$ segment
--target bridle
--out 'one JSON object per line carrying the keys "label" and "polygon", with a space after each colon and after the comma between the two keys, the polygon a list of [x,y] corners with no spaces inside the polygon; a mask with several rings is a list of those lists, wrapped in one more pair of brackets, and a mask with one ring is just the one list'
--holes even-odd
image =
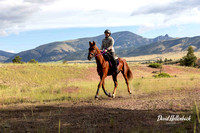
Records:
{"label": "bridle", "polygon": [[97,49],[95,47],[95,52],[94,53],[90,53],[89,51],[90,56],[91,55],[93,56],[90,58],[96,57],[100,55],[107,53],[105,51],[101,52],[103,53],[97,54]]}
{"label": "bridle", "polygon": [[97,49],[95,47],[95,52],[93,53],[89,52],[90,55],[92,55],[91,59],[92,58],[97,56],[95,56],[97,52]]}

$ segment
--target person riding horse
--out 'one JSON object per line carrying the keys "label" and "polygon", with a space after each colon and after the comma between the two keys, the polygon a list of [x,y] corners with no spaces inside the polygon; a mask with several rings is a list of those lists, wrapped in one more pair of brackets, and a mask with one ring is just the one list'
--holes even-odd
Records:
{"label": "person riding horse", "polygon": [[113,66],[114,70],[114,72],[119,73],[118,69],[117,68],[117,63],[115,59],[115,51],[113,46],[114,44],[114,40],[111,36],[111,31],[108,29],[107,29],[104,31],[105,37],[102,41],[102,44],[100,50],[104,51],[109,53],[111,60],[110,60]]}

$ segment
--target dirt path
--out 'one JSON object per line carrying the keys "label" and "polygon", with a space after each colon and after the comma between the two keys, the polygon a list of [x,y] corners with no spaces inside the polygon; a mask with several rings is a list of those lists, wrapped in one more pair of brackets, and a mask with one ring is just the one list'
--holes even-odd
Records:
{"label": "dirt path", "polygon": [[[167,132],[165,133],[174,132],[193,132],[194,122],[193,118],[195,113],[192,110],[195,101],[200,104],[200,88],[196,88],[194,89],[188,89],[176,91],[165,91],[161,93],[153,93],[128,96],[119,96],[115,99],[107,98],[101,98],[98,100],[93,100],[72,102],[55,104],[31,105],[17,105],[9,106],[5,108],[0,110],[0,124],[1,128],[0,132],[17,132],[21,133],[26,132],[40,132],[53,133],[61,131],[61,132],[85,132],[89,133],[98,132],[112,132],[116,133],[121,132]],[[161,121],[157,122],[158,115],[162,115],[164,117],[171,115],[176,115],[188,117],[191,116],[193,120],[187,121]],[[200,131],[199,125],[197,125],[197,132]],[[59,126],[59,120],[60,122],[60,129]]]}

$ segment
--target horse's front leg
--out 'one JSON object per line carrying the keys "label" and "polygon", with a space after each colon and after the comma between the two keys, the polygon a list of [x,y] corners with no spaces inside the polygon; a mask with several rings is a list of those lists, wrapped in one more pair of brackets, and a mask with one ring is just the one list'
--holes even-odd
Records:
{"label": "horse's front leg", "polygon": [[[100,77],[100,81],[98,85],[97,91],[95,97],[96,100],[98,97],[99,89],[102,85],[103,84],[106,77],[105,75],[101,76]],[[104,87],[103,86],[103,88],[104,88]],[[104,92],[105,92],[105,91],[104,90]]]}

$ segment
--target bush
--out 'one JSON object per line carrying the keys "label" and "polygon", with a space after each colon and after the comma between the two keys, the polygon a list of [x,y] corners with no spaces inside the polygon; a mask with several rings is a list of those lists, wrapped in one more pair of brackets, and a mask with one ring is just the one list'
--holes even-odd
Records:
{"label": "bush", "polygon": [[153,63],[149,64],[149,67],[156,68],[161,68],[163,66],[161,64],[157,63]]}
{"label": "bush", "polygon": [[64,59],[63,64],[67,64],[69,63],[65,60]]}
{"label": "bush", "polygon": [[163,60],[161,58],[157,60],[156,63],[163,63]]}
{"label": "bush", "polygon": [[164,62],[167,63],[168,62],[172,62],[174,60],[165,58]]}
{"label": "bush", "polygon": [[36,64],[39,62],[34,59],[32,59],[27,63],[31,63]]}
{"label": "bush", "polygon": [[161,73],[157,75],[155,75],[155,78],[170,78],[171,76],[169,74],[165,73]]}
{"label": "bush", "polygon": [[200,67],[200,58],[198,59],[197,60],[197,66]]}
{"label": "bush", "polygon": [[19,56],[17,56],[11,61],[14,63],[22,63],[20,64],[24,63],[20,60],[23,59]]}

